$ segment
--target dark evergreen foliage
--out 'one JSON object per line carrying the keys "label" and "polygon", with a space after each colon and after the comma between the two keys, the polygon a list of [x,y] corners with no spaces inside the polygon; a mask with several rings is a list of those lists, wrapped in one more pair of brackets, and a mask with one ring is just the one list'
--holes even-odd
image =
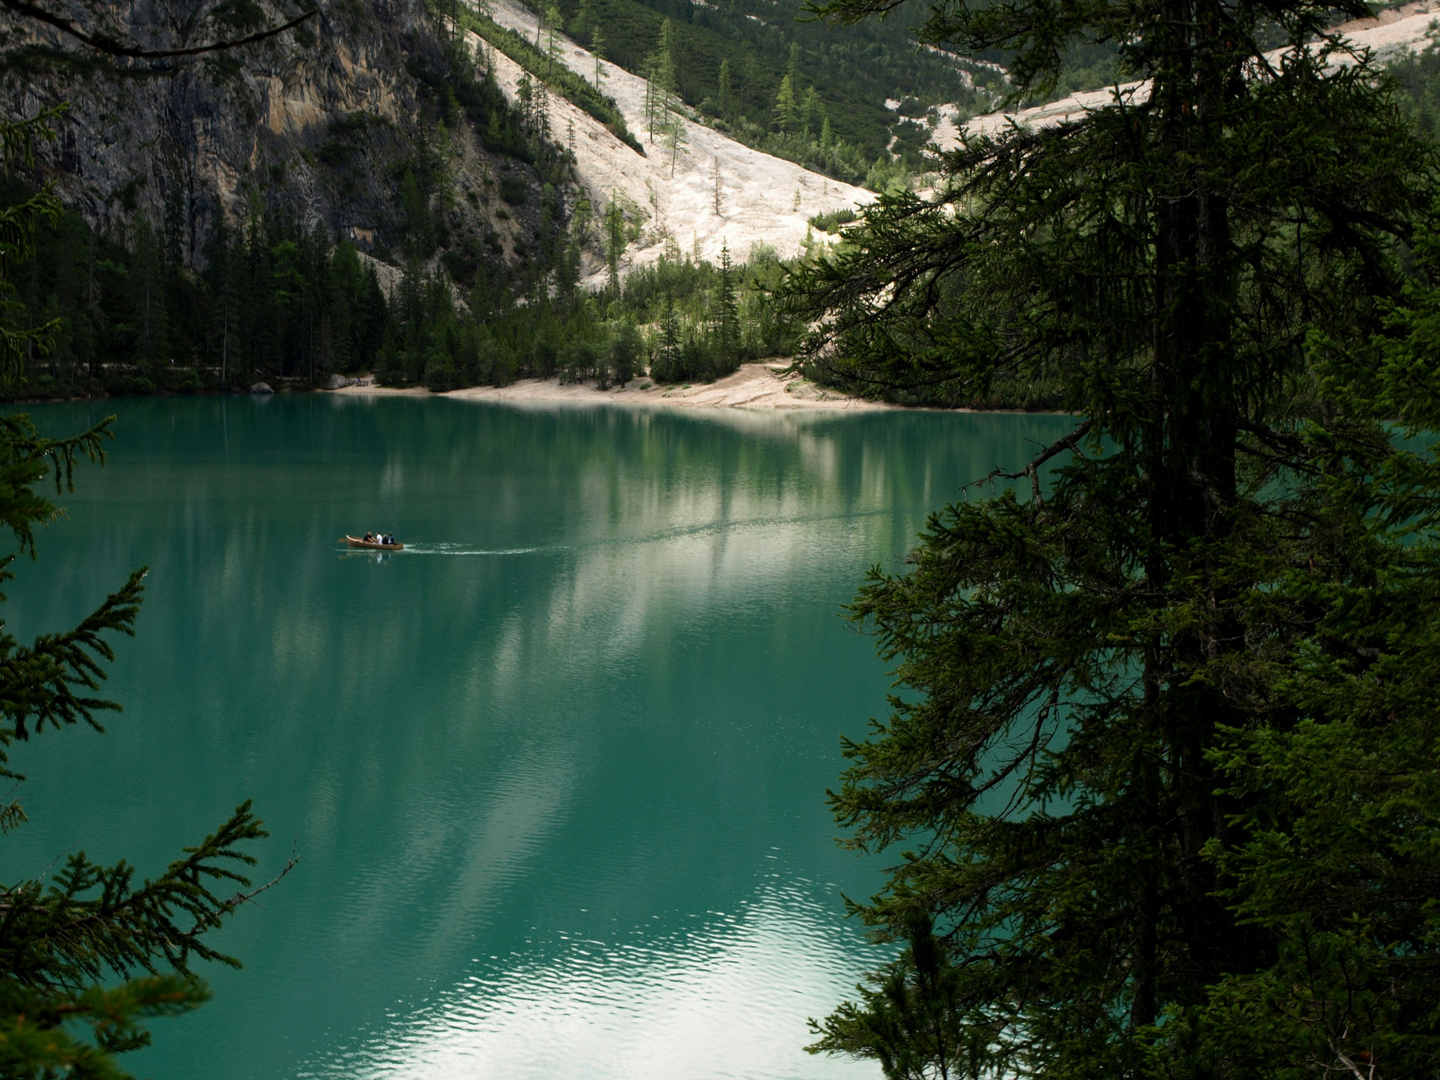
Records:
{"label": "dark evergreen foliage", "polygon": [[[936,3],[923,38],[962,51],[1004,46],[1027,94],[1053,89],[1074,40],[1108,42],[1130,74],[1154,80],[1151,94],[1071,123],[975,140],[950,156],[939,194],[882,198],[831,260],[803,266],[790,283],[797,309],[820,322],[809,360],[855,385],[907,400],[984,402],[1000,388],[1046,395],[1081,416],[1073,433],[1000,482],[1024,486],[957,503],[934,516],[902,573],[875,570],[853,607],[895,667],[898,690],[870,739],[845,745],[850,766],[832,803],[854,846],[896,854],[887,889],[856,909],[881,938],[911,945],[818,1028],[816,1050],[876,1057],[891,1076],[1432,1077],[1440,1033],[1440,941],[1432,898],[1440,873],[1440,805],[1431,756],[1440,743],[1433,650],[1440,562],[1435,343],[1434,151],[1373,67],[1335,65],[1327,42],[1302,49],[1335,14],[1327,5],[1171,0],[1061,7],[1016,0],[997,4]],[[835,0],[828,13],[851,20],[887,10],[883,0]],[[1278,33],[1296,48],[1277,63],[1261,60]]]}
{"label": "dark evergreen foliage", "polygon": [[[663,381],[709,380],[732,371],[742,360],[789,353],[797,342],[793,326],[767,298],[782,268],[763,253],[744,267],[720,266],[669,258],[631,275],[620,289],[589,296],[577,289],[578,239],[558,225],[562,211],[553,188],[540,193],[551,223],[529,265],[516,271],[481,257],[463,266],[450,258],[431,270],[413,257],[388,296],[373,260],[361,256],[354,245],[262,215],[257,204],[242,231],[220,226],[205,247],[207,268],[199,275],[164,261],[147,223],[137,220],[127,232],[134,247],[95,236],[73,211],[54,208],[54,220],[35,235],[36,256],[17,269],[12,302],[23,326],[52,328],[49,349],[20,348],[16,366],[27,377],[6,392],[24,398],[247,388],[257,380],[314,387],[334,373],[374,372],[384,382],[443,390],[539,375],[624,383],[650,365],[641,326],[658,323],[668,297],[690,341],[687,361],[652,373]],[[556,359],[534,350],[534,341],[571,343],[581,351]],[[11,180],[0,197],[13,208],[29,200],[28,189]],[[457,303],[455,281],[469,287]]]}
{"label": "dark evergreen foliage", "polygon": [[1397,87],[1408,101],[1418,127],[1433,139],[1440,138],[1440,49],[1432,47],[1421,52],[1392,61],[1388,67],[1388,72],[1395,80]]}
{"label": "dark evergreen foliage", "polygon": [[[11,395],[37,396],[188,391],[246,385],[259,378],[290,377],[311,381],[329,372],[369,364],[377,356],[384,330],[385,304],[373,266],[361,262],[353,247],[343,242],[333,249],[323,233],[305,233],[261,216],[256,207],[242,234],[234,234],[222,224],[206,247],[207,270],[199,276],[165,259],[148,223],[136,218],[122,240],[97,237],[72,209],[59,213],[37,236],[38,255],[15,270],[13,297],[26,313],[23,323],[35,328],[56,319],[51,346],[43,353],[28,349],[25,383],[10,386]],[[11,179],[0,195],[6,206],[23,206],[29,190]]]}

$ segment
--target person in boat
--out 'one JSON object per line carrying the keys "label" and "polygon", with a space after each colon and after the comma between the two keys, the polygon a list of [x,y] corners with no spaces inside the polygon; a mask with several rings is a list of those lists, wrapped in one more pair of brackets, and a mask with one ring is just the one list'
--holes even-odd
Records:
{"label": "person in boat", "polygon": [[367,532],[363,538],[363,542],[369,543],[374,542],[374,537],[372,533]]}

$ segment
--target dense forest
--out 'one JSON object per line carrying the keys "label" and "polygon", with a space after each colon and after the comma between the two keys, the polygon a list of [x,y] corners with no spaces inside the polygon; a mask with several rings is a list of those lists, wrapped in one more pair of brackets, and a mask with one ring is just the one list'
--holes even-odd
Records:
{"label": "dense forest", "polygon": [[[434,115],[434,128],[415,155],[391,167],[397,207],[393,225],[360,242],[338,239],[319,222],[304,228],[293,213],[252,193],[244,220],[232,227],[221,217],[201,246],[198,271],[186,261],[178,212],[154,223],[137,210],[102,236],[71,207],[40,227],[32,257],[13,266],[7,303],[26,328],[53,327],[48,349],[27,343],[27,380],[5,391],[13,398],[238,389],[258,381],[313,386],[334,375],[373,372],[382,382],[442,389],[536,376],[623,383],[645,371],[666,381],[713,380],[746,359],[788,353],[797,338],[767,295],[782,273],[774,253],[760,248],[732,266],[728,251],[718,267],[694,260],[670,243],[657,266],[620,278],[619,262],[639,234],[644,212],[623,198],[597,213],[574,182],[573,158],[550,121],[547,79],[568,90],[529,43],[490,24],[491,35],[536,73],[523,79],[517,104],[506,103],[486,62],[452,41],[443,64],[412,62],[409,69]],[[501,164],[479,185],[455,186],[447,163],[448,143],[466,125]],[[331,123],[315,157],[340,169],[365,155],[372,118],[359,113]],[[462,200],[500,224],[525,216],[526,230],[455,229],[455,207]],[[24,169],[0,177],[0,210],[22,204],[35,190]],[[592,92],[573,95],[628,139],[613,103]],[[598,292],[579,284],[587,253],[602,253],[608,270]]]}
{"label": "dense forest", "polygon": [[[398,274],[343,240],[333,244],[322,229],[308,231],[255,205],[242,229],[219,228],[206,246],[206,270],[195,274],[181,265],[165,234],[137,216],[122,235],[102,239],[71,209],[39,231],[36,255],[16,269],[13,299],[30,327],[54,323],[53,346],[45,353],[30,345],[28,382],[9,391],[15,397],[242,389],[260,380],[314,386],[336,373],[374,372],[385,383],[442,389],[551,376],[622,383],[647,371],[663,381],[709,380],[729,372],[745,359],[789,353],[797,337],[768,295],[783,271],[772,251],[756,250],[743,264],[713,266],[672,250],[656,264],[591,292],[580,288],[577,278],[582,232],[608,229],[582,209],[568,229],[550,207],[544,217],[555,222],[548,246],[528,254],[528,274],[495,274],[484,261],[424,260],[436,252],[435,228],[419,197],[404,240],[409,257]],[[0,191],[2,205],[15,206],[32,192],[12,178]],[[626,229],[616,212],[608,226],[617,261]],[[392,289],[383,288],[381,274],[394,279]]]}

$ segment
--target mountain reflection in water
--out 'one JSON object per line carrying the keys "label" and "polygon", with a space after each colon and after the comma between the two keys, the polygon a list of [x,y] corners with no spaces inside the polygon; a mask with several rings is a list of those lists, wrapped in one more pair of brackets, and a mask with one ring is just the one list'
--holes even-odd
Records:
{"label": "mountain reflection in water", "polygon": [[[59,434],[113,411],[120,415],[110,466],[81,472],[69,515],[40,538],[40,562],[21,565],[6,617],[21,636],[73,622],[136,565],[152,566],[137,639],[123,642],[108,691],[128,706],[106,733],[48,732],[16,753],[31,823],[8,839],[11,877],[40,873],[71,847],[153,871],[251,796],[272,832],[255,875],[264,880],[296,848],[300,866],[220,936],[246,969],[206,971],[216,999],[193,1015],[156,1024],[156,1046],[132,1058],[131,1069],[157,1077],[354,1077],[659,1078],[879,1076],[874,1066],[806,1056],[806,1017],[824,1015],[876,959],[839,897],[874,890],[884,862],[838,850],[823,795],[842,767],[837,741],[883,710],[887,680],[872,645],[836,616],[874,562],[896,567],[928,513],[996,465],[1014,466],[1070,428],[1067,418],[899,413],[836,415],[512,407],[453,401],[282,395],[274,400],[207,398],[68,404],[33,409],[43,429]],[[346,556],[336,537],[394,530],[405,551]]]}

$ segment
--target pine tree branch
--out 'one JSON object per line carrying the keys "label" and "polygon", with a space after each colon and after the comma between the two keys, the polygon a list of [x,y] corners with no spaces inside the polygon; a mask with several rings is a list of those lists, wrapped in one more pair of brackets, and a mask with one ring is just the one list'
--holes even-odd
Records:
{"label": "pine tree branch", "polygon": [[[83,852],[72,854],[46,890],[35,878],[0,890],[0,967],[30,987],[77,990],[91,982],[140,970],[155,974],[165,967],[187,974],[193,958],[239,967],[238,961],[206,944],[202,935],[220,926],[235,909],[280,881],[298,861],[294,854],[273,881],[247,892],[250,880],[225,864],[252,865],[256,860],[238,846],[268,836],[247,801],[214,833],[173,861],[159,877],[132,887],[135,868],[123,861],[107,867],[90,861]],[[240,884],[242,891],[224,900],[214,890],[225,880]]]}
{"label": "pine tree branch", "polygon": [[[57,728],[83,720],[98,730],[104,730],[94,716],[96,711],[119,711],[119,704],[74,692],[97,689],[106,675],[100,663],[112,661],[115,653],[102,634],[112,631],[130,635],[142,600],[145,567],[132,573],[127,582],[73,629],[63,633],[40,635],[30,647],[13,649],[13,639],[0,638],[0,714],[8,722],[0,726],[0,748],[15,740],[24,741],[48,724]],[[6,760],[0,749],[0,765]]]}

